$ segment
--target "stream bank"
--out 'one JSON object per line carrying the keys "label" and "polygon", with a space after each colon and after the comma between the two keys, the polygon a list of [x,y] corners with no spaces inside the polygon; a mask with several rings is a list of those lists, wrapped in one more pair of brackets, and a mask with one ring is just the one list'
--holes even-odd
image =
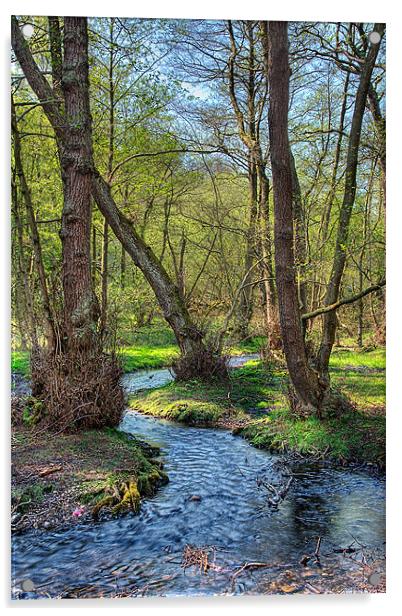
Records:
{"label": "stream bank", "polygon": [[[139,513],[63,529],[29,532],[14,536],[12,568],[15,598],[167,595],[257,594],[261,592],[314,592],[310,586],[322,592],[361,591],[361,584],[368,584],[367,569],[363,569],[363,553],[370,567],[381,574],[374,592],[383,588],[385,526],[384,499],[385,484],[382,479],[343,469],[326,468],[319,464],[302,461],[292,469],[295,478],[285,499],[276,507],[270,507],[261,480],[276,486],[283,462],[282,457],[257,449],[225,430],[191,427],[141,415],[131,411],[126,413],[120,426],[122,430],[161,448],[162,458],[170,481],[151,498],[144,501]],[[211,550],[210,566],[205,572],[196,566],[184,568],[183,557],[187,545]],[[315,554],[317,537],[321,537],[320,562],[313,558],[303,566],[303,556]],[[36,589],[28,593],[23,591],[22,582],[31,579]],[[264,563],[260,568],[243,567],[251,563]]]}
{"label": "stream bank", "polygon": [[[385,484],[384,479],[355,470],[327,466],[320,461],[297,460],[290,468],[294,478],[285,499],[271,506],[264,484],[278,490],[283,471],[283,456],[257,449],[226,430],[188,426],[148,416],[129,410],[121,421],[120,430],[159,450],[169,481],[150,498],[145,499],[138,514],[101,519],[97,522],[57,527],[45,531],[38,529],[14,535],[12,545],[13,597],[22,599],[52,597],[116,597],[232,594],[350,592],[383,592],[385,587]],[[131,392],[169,376],[142,374],[127,375],[125,386]],[[207,554],[207,566],[189,565],[184,556],[189,553]],[[33,590],[23,590],[26,579],[32,582]],[[319,557],[314,556],[320,539]]]}

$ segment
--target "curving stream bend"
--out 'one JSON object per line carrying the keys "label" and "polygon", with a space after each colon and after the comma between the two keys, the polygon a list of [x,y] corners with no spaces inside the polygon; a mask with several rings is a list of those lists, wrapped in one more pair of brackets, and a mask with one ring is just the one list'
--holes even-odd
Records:
{"label": "curving stream bend", "polygon": [[[354,541],[381,555],[384,551],[385,531],[385,485],[383,480],[363,473],[303,463],[294,468],[295,479],[286,498],[275,511],[267,505],[266,491],[259,489],[256,480],[262,476],[275,483],[281,462],[279,457],[256,449],[243,440],[224,430],[188,427],[128,411],[121,422],[122,429],[162,448],[163,459],[170,481],[155,497],[144,502],[139,516],[130,515],[89,525],[82,524],[59,531],[34,531],[13,537],[12,574],[15,595],[21,598],[70,596],[179,595],[206,595],[226,593],[260,593],[266,580],[274,580],[286,569],[300,570],[302,576],[314,581],[322,576],[319,565],[303,568],[299,564],[301,557],[314,551],[318,535],[322,538],[322,554],[326,564],[326,575],[334,581],[343,579],[354,564],[332,550],[347,547]],[[204,575],[195,568],[183,569],[180,565],[185,544],[216,546],[216,565]],[[125,376],[124,385],[130,391],[157,386],[172,379],[169,370],[135,372]],[[270,563],[266,568],[245,570],[242,575],[234,576],[242,565],[251,562]],[[21,583],[28,578],[34,582],[36,591],[21,593]]]}

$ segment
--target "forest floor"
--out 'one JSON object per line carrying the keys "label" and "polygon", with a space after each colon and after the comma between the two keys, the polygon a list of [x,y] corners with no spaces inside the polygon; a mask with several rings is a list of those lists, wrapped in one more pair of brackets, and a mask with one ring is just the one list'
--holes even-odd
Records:
{"label": "forest floor", "polygon": [[48,529],[80,523],[128,510],[138,511],[142,497],[152,495],[159,486],[168,481],[160,462],[154,458],[160,453],[158,449],[111,428],[87,431],[76,434],[60,434],[49,438],[49,433],[23,426],[13,427],[12,440],[12,531],[17,532],[33,528]]}
{"label": "forest floor", "polygon": [[356,352],[349,349],[337,349],[331,359],[331,373],[332,385],[343,392],[352,402],[353,410],[343,413],[341,417],[319,420],[315,417],[303,418],[295,417],[290,410],[286,395],[287,381],[285,370],[272,366],[266,367],[261,361],[250,361],[242,367],[233,370],[227,383],[206,384],[202,382],[172,383],[157,389],[144,391],[130,397],[128,406],[139,412],[193,425],[206,426],[218,426],[232,429],[258,447],[280,452],[291,452],[298,455],[329,459],[342,463],[361,463],[383,469],[385,465],[385,350],[381,349],[364,352]]}

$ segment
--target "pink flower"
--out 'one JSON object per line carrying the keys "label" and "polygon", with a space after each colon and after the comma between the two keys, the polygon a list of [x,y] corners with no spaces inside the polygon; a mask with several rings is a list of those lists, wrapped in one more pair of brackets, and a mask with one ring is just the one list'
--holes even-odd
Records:
{"label": "pink flower", "polygon": [[79,517],[84,513],[85,509],[86,508],[82,506],[78,506],[72,513],[72,515],[75,517]]}

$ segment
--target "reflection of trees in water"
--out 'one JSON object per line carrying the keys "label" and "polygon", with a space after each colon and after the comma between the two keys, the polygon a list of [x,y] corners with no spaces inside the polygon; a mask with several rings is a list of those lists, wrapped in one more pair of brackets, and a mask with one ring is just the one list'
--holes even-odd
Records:
{"label": "reflection of trees in water", "polygon": [[329,545],[347,547],[355,538],[368,546],[379,546],[385,539],[385,504],[378,506],[378,491],[382,492],[383,488],[380,482],[373,482],[373,478],[365,477],[352,477],[347,490],[341,489],[346,475],[336,472],[330,476],[326,472],[321,479],[317,468],[317,476],[297,476],[292,494],[290,495],[287,503],[289,522],[293,524],[294,544],[304,548],[314,545],[318,536],[323,537]]}

